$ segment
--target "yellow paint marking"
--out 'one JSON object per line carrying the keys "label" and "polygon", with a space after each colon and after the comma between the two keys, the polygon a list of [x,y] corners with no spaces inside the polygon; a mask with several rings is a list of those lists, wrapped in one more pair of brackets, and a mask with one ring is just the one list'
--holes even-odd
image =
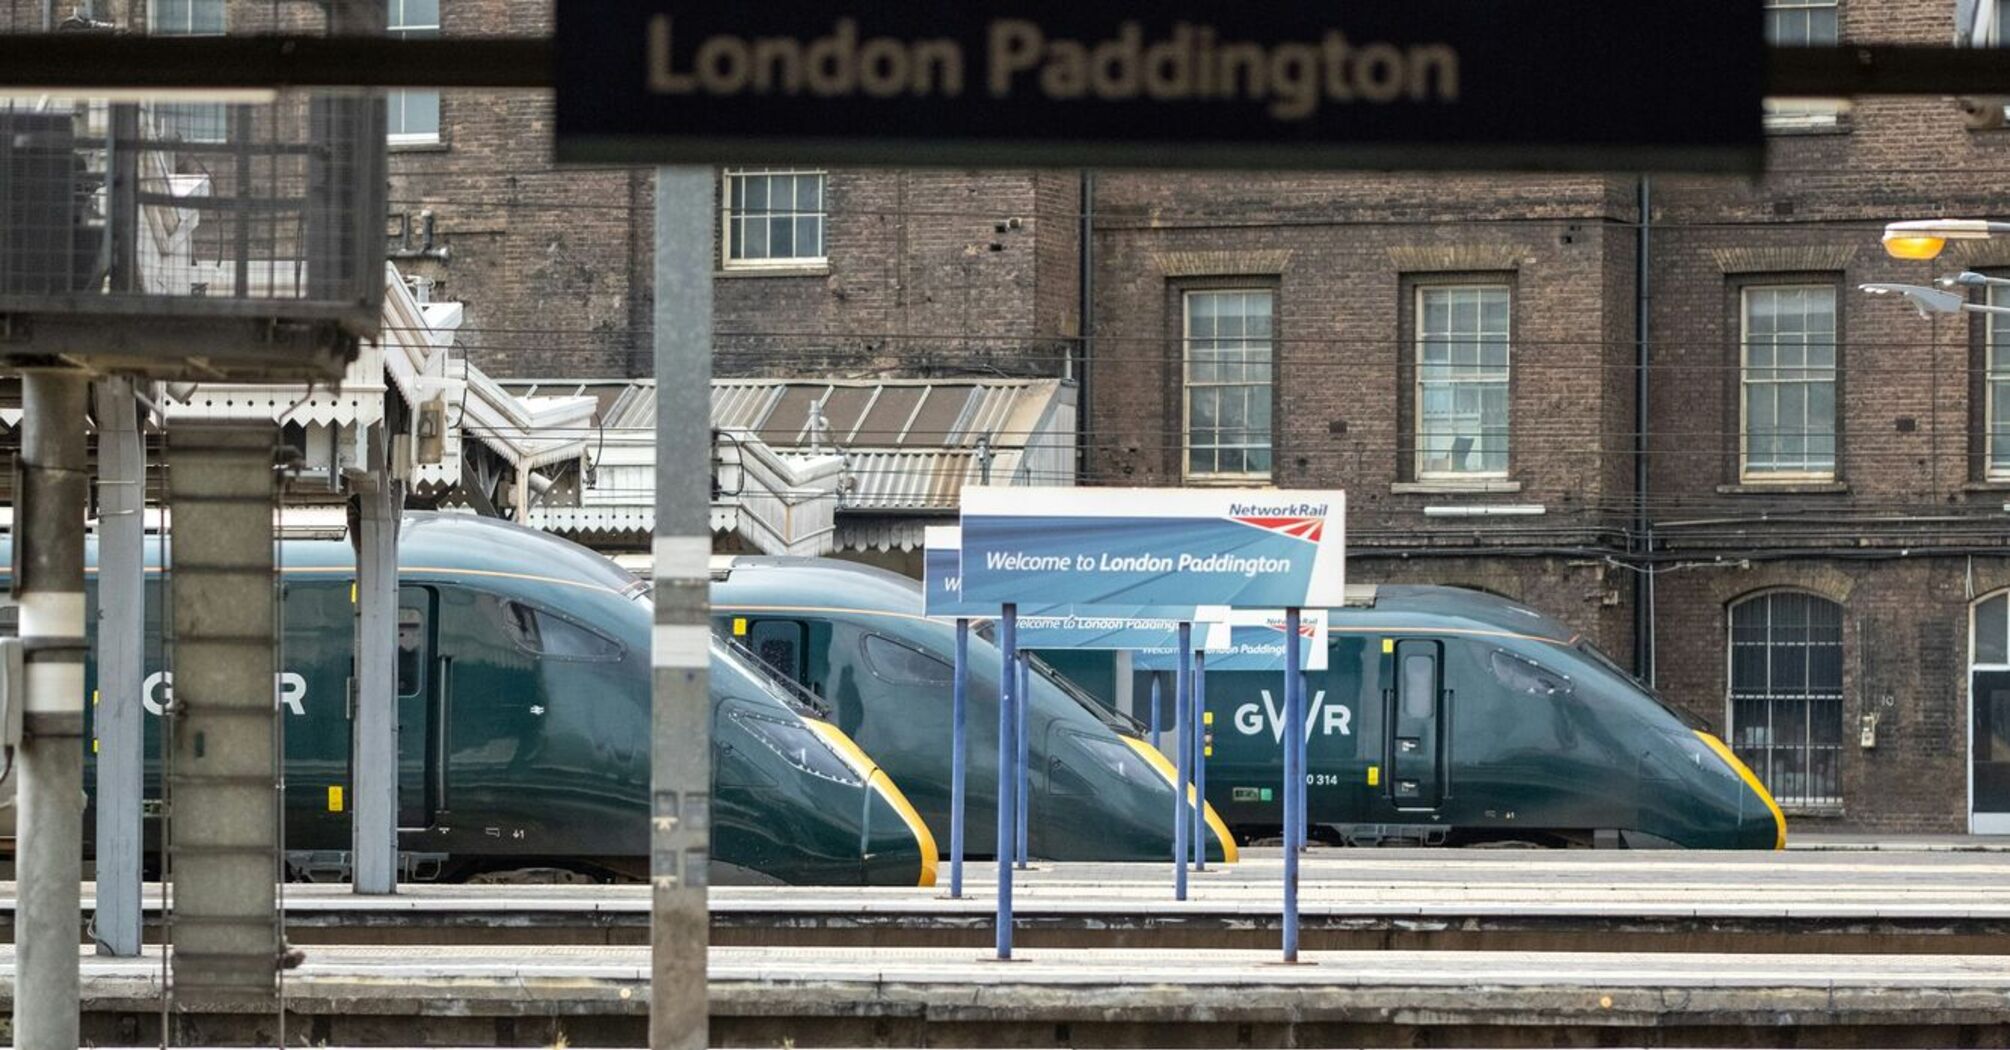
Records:
{"label": "yellow paint marking", "polygon": [[342,812],[344,807],[344,788],[339,785],[330,785],[327,789],[327,811],[334,813]]}
{"label": "yellow paint marking", "polygon": [[[1177,782],[1177,771],[1163,755],[1143,740],[1119,733],[1119,738],[1136,752],[1171,786]],[[1224,862],[1233,864],[1239,860],[1239,849],[1225,824],[1210,804],[1204,806],[1204,819],[1222,845]],[[1194,787],[1190,783],[1187,787],[1187,796],[1190,804],[1196,801]]]}
{"label": "yellow paint marking", "polygon": [[1394,639],[1384,638],[1381,643],[1381,653],[1388,654],[1394,653],[1395,643]]}
{"label": "yellow paint marking", "polygon": [[1769,809],[1776,823],[1777,833],[1775,850],[1784,850],[1787,839],[1786,822],[1782,811],[1770,793],[1745,763],[1734,754],[1723,741],[1711,734],[1699,730],[1694,733],[1733,770],[1748,787],[1756,793]]}
{"label": "yellow paint marking", "polygon": [[1203,721],[1204,725],[1211,726],[1214,720],[1214,712],[1210,711],[1203,712]]}
{"label": "yellow paint marking", "polygon": [[732,621],[732,633],[736,636],[745,636],[748,631],[748,620],[744,617],[734,617]]}
{"label": "yellow paint marking", "polygon": [[917,886],[930,888],[936,884],[939,850],[930,830],[889,775],[882,769],[846,734],[833,724],[815,719],[803,719],[804,723],[836,751],[868,785],[895,809],[915,837],[920,852],[921,866]]}
{"label": "yellow paint marking", "polygon": [[1374,787],[1379,785],[1379,766],[1373,765],[1367,767],[1366,781],[1368,786]]}

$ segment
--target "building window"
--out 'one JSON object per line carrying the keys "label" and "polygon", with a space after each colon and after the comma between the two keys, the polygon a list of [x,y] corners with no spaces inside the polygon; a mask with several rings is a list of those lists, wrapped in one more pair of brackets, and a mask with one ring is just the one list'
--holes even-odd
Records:
{"label": "building window", "polygon": [[763,266],[819,264],[825,261],[825,173],[817,171],[736,169],[725,172],[723,220],[724,264],[729,268],[755,268]]}
{"label": "building window", "polygon": [[[387,141],[392,144],[431,144],[441,141],[440,92],[436,90],[394,90],[386,92],[387,126]],[[440,31],[439,0],[388,0],[388,35],[405,38],[425,38],[438,36]]]}
{"label": "building window", "polygon": [[1778,46],[1833,46],[1839,42],[1838,0],[1765,0],[1765,29],[1767,43]]}
{"label": "building window", "polygon": [[[1839,12],[1837,0],[1765,0],[1765,33],[1768,44],[1784,46],[1833,46],[1839,42]],[[1771,130],[1826,129],[1837,125],[1847,104],[1838,100],[1820,99],[1767,99],[1764,104],[1765,124]]]}
{"label": "building window", "polygon": [[[150,107],[156,133],[161,139],[195,143],[220,143],[228,139],[228,110],[223,103],[158,103]],[[222,35],[226,30],[225,0],[151,0],[148,17],[149,31],[156,35]]]}
{"label": "building window", "polygon": [[1836,467],[1836,339],[1835,290],[1832,285],[1748,287],[1742,293],[1742,346],[1743,478],[1759,480],[1832,480]]}
{"label": "building window", "polygon": [[1508,468],[1508,392],[1510,328],[1510,291],[1504,286],[1430,286],[1417,289],[1417,475],[1420,479],[1501,476]]}
{"label": "building window", "polygon": [[1839,805],[1843,675],[1841,605],[1816,596],[1793,592],[1770,592],[1741,601],[1730,609],[1730,727],[1734,750],[1756,773],[1780,803],[1796,805]]}
{"label": "building window", "polygon": [[1229,477],[1240,479],[1268,477],[1271,471],[1272,429],[1273,294],[1266,290],[1189,291],[1184,297],[1185,474],[1190,478]]}
{"label": "building window", "polygon": [[[2010,480],[2010,315],[1988,314],[1985,332],[1985,410],[1986,472],[1989,480]],[[1988,304],[1999,307],[2010,306],[2010,296],[2003,288],[1989,287]]]}

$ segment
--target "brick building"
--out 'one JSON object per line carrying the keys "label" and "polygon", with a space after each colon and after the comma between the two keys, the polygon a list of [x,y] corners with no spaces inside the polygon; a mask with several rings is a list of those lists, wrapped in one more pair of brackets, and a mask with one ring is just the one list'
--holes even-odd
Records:
{"label": "brick building", "polygon": [[[2010,380],[1986,320],[1923,320],[1901,304],[1855,291],[1865,281],[1921,282],[1965,267],[2010,275],[2003,242],[1969,242],[1939,266],[1889,261],[1876,242],[1884,221],[1938,215],[2001,216],[2010,130],[1974,129],[1950,101],[1869,99],[1852,106],[1776,105],[1765,179],[1363,175],[789,170],[721,171],[716,310],[720,375],[865,378],[1078,377],[1083,480],[1099,485],[1266,484],[1347,488],[1355,580],[1460,583],[1528,601],[1588,633],[1623,662],[1648,667],[1667,696],[1718,725],[1800,819],[1912,831],[2009,828],[2010,700],[2010,440],[1998,410]],[[619,379],[647,375],[652,186],[645,170],[553,170],[545,153],[551,103],[532,94],[401,92],[392,96],[391,254],[437,296],[466,303],[460,346],[492,374],[530,379]],[[1957,0],[1765,0],[1780,42],[1947,42]],[[541,0],[390,0],[395,33],[547,33],[551,9]],[[204,32],[206,0],[125,2]]]}

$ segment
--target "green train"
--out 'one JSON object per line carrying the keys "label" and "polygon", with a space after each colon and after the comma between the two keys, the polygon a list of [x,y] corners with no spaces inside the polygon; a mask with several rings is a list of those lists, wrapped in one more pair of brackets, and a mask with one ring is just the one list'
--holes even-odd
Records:
{"label": "green train", "polygon": [[[1578,635],[1532,609],[1459,588],[1384,586],[1361,604],[1329,612],[1329,670],[1307,675],[1307,813],[1314,837],[1334,842],[1424,845],[1514,842],[1538,845],[1771,849],[1785,846],[1785,820],[1767,790],[1708,728],[1664,703]],[[894,770],[939,839],[945,834],[948,779],[940,748],[947,715],[933,701],[944,689],[954,639],[950,627],[922,618],[919,586],[903,576],[832,560],[740,557],[715,570],[714,613],[765,660],[835,700],[837,722]],[[1281,828],[1281,742],[1284,705],[1281,675],[1209,671],[1206,684],[1208,823],[1226,845],[1276,836]],[[1090,794],[1066,787],[1071,758],[1046,728],[1032,737],[1048,746],[1034,761],[1033,851],[1048,856],[1162,857],[1170,853],[1162,806],[1138,785]],[[989,843],[995,776],[996,648],[973,644],[970,843]],[[1054,674],[1038,684],[1035,710],[1070,727],[1095,722],[1072,683]],[[1112,734],[1146,752],[1135,723],[1090,700]],[[1138,672],[1133,696],[1149,696],[1149,675]]]}
{"label": "green train", "polygon": [[[716,630],[745,643],[758,657],[829,702],[837,726],[875,756],[902,786],[939,843],[949,840],[954,627],[923,616],[921,586],[913,579],[867,566],[827,559],[743,556],[715,559],[711,594]],[[1094,700],[1063,677],[1043,669],[1032,677],[1028,723],[1030,790],[1028,849],[1033,856],[1055,860],[1149,861],[1172,858],[1173,766],[1143,738],[1141,727]],[[986,624],[974,631],[969,646],[966,841],[970,857],[989,856],[996,843],[998,708],[1002,659]],[[1218,815],[1207,810],[1209,858],[1235,861],[1238,844]]]}
{"label": "green train", "polygon": [[[399,838],[405,877],[414,879],[639,878],[647,875],[651,616],[646,585],[599,555],[548,534],[493,520],[453,514],[412,514],[402,522],[398,626]],[[714,733],[712,879],[716,884],[933,884],[938,853],[929,831],[894,781],[828,719],[821,705],[724,640],[715,640],[710,662]],[[351,726],[346,700],[354,634],[354,555],[344,541],[290,539],[279,544],[284,625],[275,701],[285,724],[286,844],[290,866],[304,877],[342,877],[350,847]],[[149,566],[145,705],[157,715],[173,693],[161,654],[161,573]],[[149,718],[146,796],[159,798],[157,720]],[[91,623],[96,617],[94,570],[88,585]]]}
{"label": "green train", "polygon": [[[1361,602],[1328,612],[1328,670],[1306,674],[1307,810],[1311,837],[1347,843],[1600,845],[1636,848],[1775,849],[1785,847],[1785,819],[1767,790],[1706,725],[1664,702],[1574,631],[1533,610],[1482,592],[1434,585],[1363,588]],[[1212,739],[1206,792],[1232,828],[1244,838],[1276,835],[1281,826],[1282,675],[1209,671],[1204,692]]]}

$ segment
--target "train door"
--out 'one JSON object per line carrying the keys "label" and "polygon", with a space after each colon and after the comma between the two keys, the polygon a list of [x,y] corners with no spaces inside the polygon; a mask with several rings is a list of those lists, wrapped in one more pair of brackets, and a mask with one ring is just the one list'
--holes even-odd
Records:
{"label": "train door", "polygon": [[1440,642],[1422,639],[1402,639],[1393,644],[1393,666],[1383,680],[1393,682],[1393,687],[1385,690],[1384,747],[1388,799],[1400,810],[1432,810],[1438,808],[1444,793],[1446,691],[1443,686],[1444,647]]}
{"label": "train door", "polygon": [[398,827],[412,831],[431,827],[445,806],[446,724],[450,670],[447,661],[438,657],[437,624],[438,596],[435,588],[409,585],[400,587],[397,639],[397,684],[399,775]]}

